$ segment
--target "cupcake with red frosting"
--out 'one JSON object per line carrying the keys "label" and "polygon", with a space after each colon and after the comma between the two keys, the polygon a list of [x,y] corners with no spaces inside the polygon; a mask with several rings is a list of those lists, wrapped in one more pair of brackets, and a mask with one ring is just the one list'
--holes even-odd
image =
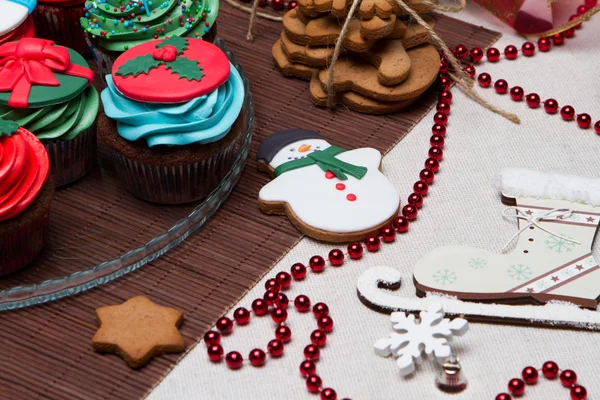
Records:
{"label": "cupcake with red frosting", "polygon": [[34,38],[25,38],[15,42],[10,42],[0,45],[0,118],[11,121],[35,134],[47,148],[50,157],[51,167],[57,186],[66,185],[82,177],[93,167],[96,157],[96,127],[95,122],[99,107],[99,97],[95,88],[91,85],[94,75],[84,58],[73,50],[55,44],[49,40]]}
{"label": "cupcake with red frosting", "polygon": [[20,127],[14,122],[0,119],[0,275],[5,275],[17,271],[31,262],[43,249],[47,240],[49,228],[49,214],[54,191],[54,183],[49,173],[50,169],[49,158],[44,145],[30,132]]}
{"label": "cupcake with red frosting", "polygon": [[98,134],[113,151],[118,171],[128,190],[141,199],[162,204],[175,204],[191,202],[207,196],[220,182],[234,163],[236,139],[240,137],[244,125],[240,114],[244,100],[245,88],[240,74],[220,48],[208,42],[175,36],[138,45],[124,53],[114,62],[111,75],[106,77],[108,87],[100,94],[106,116],[98,119]]}
{"label": "cupcake with red frosting", "polygon": [[84,6],[85,0],[39,0],[37,6],[32,14],[38,37],[50,40],[60,45],[71,48],[82,54],[86,54],[90,52],[89,47],[81,33],[79,20],[84,14]]}
{"label": "cupcake with red frosting", "polygon": [[31,15],[36,5],[36,1],[22,1],[0,0],[0,45],[6,42],[15,41],[25,37],[35,37],[35,31],[33,21]]}

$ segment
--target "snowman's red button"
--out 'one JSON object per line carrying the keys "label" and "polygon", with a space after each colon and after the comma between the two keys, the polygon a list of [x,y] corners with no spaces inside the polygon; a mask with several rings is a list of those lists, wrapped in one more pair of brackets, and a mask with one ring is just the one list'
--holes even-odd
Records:
{"label": "snowman's red button", "polygon": [[342,191],[343,189],[344,191],[346,187],[345,184],[341,183],[337,183],[336,185],[336,189]]}
{"label": "snowman's red button", "polygon": [[357,199],[356,195],[352,194],[348,194],[346,197],[348,201],[355,201]]}
{"label": "snowman's red button", "polygon": [[326,178],[328,179],[332,179],[336,176],[335,175],[332,171],[327,171],[325,175]]}

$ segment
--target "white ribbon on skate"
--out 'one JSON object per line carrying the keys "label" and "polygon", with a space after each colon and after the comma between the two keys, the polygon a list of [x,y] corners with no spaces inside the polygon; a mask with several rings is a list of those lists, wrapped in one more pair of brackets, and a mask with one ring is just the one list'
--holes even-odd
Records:
{"label": "white ribbon on skate", "polygon": [[[555,233],[538,224],[543,220],[562,220],[571,217],[572,213],[572,209],[561,208],[557,208],[550,210],[541,210],[532,212],[528,210],[531,214],[529,214],[519,207],[511,206],[503,210],[502,214],[506,217],[511,217],[524,220],[527,222],[521,229],[512,236],[502,249],[505,250],[513,241],[516,238],[527,229],[532,226],[533,226],[549,234],[564,240],[577,244],[581,244],[580,242]],[[513,214],[507,214],[507,211],[512,211],[513,209],[517,213]]]}

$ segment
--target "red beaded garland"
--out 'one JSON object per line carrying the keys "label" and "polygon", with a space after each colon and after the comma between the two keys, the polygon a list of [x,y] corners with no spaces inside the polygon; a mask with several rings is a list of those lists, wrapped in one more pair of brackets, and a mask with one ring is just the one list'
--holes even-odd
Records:
{"label": "red beaded garland", "polygon": [[570,28],[564,31],[564,36],[567,38],[572,38],[575,34],[575,28],[573,27],[574,28]]}
{"label": "red beaded garland", "polygon": [[394,241],[396,236],[396,232],[394,228],[391,226],[386,226],[381,229],[380,237],[381,235],[381,240],[382,240],[386,243],[390,243]]}
{"label": "red beaded garland", "polygon": [[418,209],[415,205],[407,204],[409,205],[405,205],[402,209],[402,215],[408,219],[410,221],[412,221],[416,219],[418,214]]}
{"label": "red beaded garland", "polygon": [[600,135],[600,120],[599,120],[595,123],[594,127],[594,131],[595,129],[596,134]]}
{"label": "red beaded garland", "polygon": [[471,49],[469,53],[470,57],[473,62],[478,62],[483,58],[484,54],[483,50],[481,48],[475,47]]}
{"label": "red beaded garland", "polygon": [[313,393],[318,393],[322,385],[322,381],[320,377],[317,375],[312,374],[314,375],[309,375],[306,380],[306,385],[308,390]]}
{"label": "red beaded garland", "polygon": [[417,208],[421,208],[423,204],[423,197],[415,193],[412,193],[408,198],[408,203],[413,205],[417,207]]}
{"label": "red beaded garland", "polygon": [[271,0],[271,7],[276,10],[278,10],[278,11],[283,9],[285,5],[284,2],[284,0]]}
{"label": "red beaded garland", "polygon": [[362,257],[363,253],[363,246],[359,243],[352,243],[350,244],[349,244],[347,249],[348,251],[349,257],[354,260],[360,259]]}
{"label": "red beaded garland", "polygon": [[513,379],[508,382],[508,387],[509,393],[510,391],[512,395],[517,396],[523,395],[525,388],[525,384],[523,380],[516,378]]}
{"label": "red beaded garland", "polygon": [[279,308],[286,309],[288,308],[289,300],[287,296],[283,293],[281,291],[278,295],[277,299],[275,303]]}
{"label": "red beaded garland", "polygon": [[230,318],[225,317],[223,317],[218,320],[216,324],[216,328],[222,333],[229,333],[232,331],[233,327],[233,323]]}
{"label": "red beaded garland", "polygon": [[441,112],[437,112],[434,116],[433,118],[435,123],[443,124],[443,125],[447,124],[448,120],[448,115]]}
{"label": "red beaded garland", "polygon": [[440,86],[445,89],[446,89],[452,85],[452,79],[448,76],[444,74],[440,74],[439,81]]}
{"label": "red beaded garland", "polygon": [[288,315],[287,310],[280,308],[276,308],[271,311],[271,317],[274,322],[279,324],[285,322],[287,319]]}
{"label": "red beaded garland", "polygon": [[275,336],[276,338],[284,343],[288,343],[291,339],[292,335],[292,331],[289,327],[285,325],[280,325],[275,331]]}
{"label": "red beaded garland", "polygon": [[290,272],[292,276],[295,280],[301,280],[306,276],[307,270],[305,266],[303,264],[299,263],[295,263],[291,268]]}
{"label": "red beaded garland", "polygon": [[366,247],[369,252],[375,252],[379,250],[380,246],[380,239],[376,236],[368,236],[365,240],[365,245]]}
{"label": "red beaded garland", "polygon": [[284,346],[283,342],[277,339],[272,339],[268,344],[268,350],[269,354],[273,357],[279,357],[283,354],[284,350]]}
{"label": "red beaded garland", "polygon": [[535,53],[536,48],[534,43],[530,42],[525,42],[522,46],[522,51],[524,56],[530,57],[534,55]]}
{"label": "red beaded garland", "polygon": [[276,279],[268,279],[265,283],[265,290],[271,290],[277,293],[280,291],[281,287],[279,283]]}
{"label": "red beaded garland", "polygon": [[509,394],[505,393],[500,393],[502,394],[497,395],[495,399],[496,400],[512,400],[512,398]]}
{"label": "red beaded garland", "polygon": [[589,11],[589,8],[584,4],[585,5],[580,5],[577,9],[577,13],[578,15],[582,15]]}
{"label": "red beaded garland", "polygon": [[334,389],[328,388],[326,388],[321,391],[320,396],[321,400],[337,400],[337,394]]}
{"label": "red beaded garland", "polygon": [[255,299],[252,303],[251,307],[255,315],[260,316],[265,315],[268,311],[268,305],[264,300],[259,298],[260,299]]}
{"label": "red beaded garland", "polygon": [[446,59],[445,60],[444,58],[440,60],[440,64],[439,71],[441,73],[447,73],[449,70],[449,65]]}
{"label": "red beaded garland", "polygon": [[413,191],[418,194],[422,196],[425,196],[428,192],[428,184],[422,181],[417,181],[413,186]]}
{"label": "red beaded garland", "polygon": [[518,56],[518,50],[516,46],[512,45],[509,45],[505,48],[504,53],[505,57],[510,60],[513,60],[517,58]]}
{"label": "red beaded garland", "polygon": [[316,361],[319,359],[320,355],[320,351],[318,346],[313,344],[309,345],[305,347],[303,352],[305,359],[312,361]]}
{"label": "red beaded garland", "polygon": [[344,254],[341,250],[337,249],[334,249],[329,252],[328,256],[329,262],[330,262],[332,266],[340,266],[343,264],[344,260]]}
{"label": "red beaded garland", "polygon": [[305,312],[309,311],[311,303],[309,298],[305,295],[298,295],[295,299],[294,301],[294,305],[296,309],[300,312]]}
{"label": "red beaded garland", "polygon": [[531,94],[526,95],[526,101],[527,105],[531,108],[535,108],[539,107],[541,101],[539,95],[535,93],[531,93]]}
{"label": "red beaded garland", "polygon": [[474,78],[476,73],[476,70],[474,66],[469,64],[464,67],[464,71],[468,74],[470,78]]}
{"label": "red beaded garland", "polygon": [[220,340],[221,338],[219,333],[211,330],[211,331],[206,332],[204,336],[204,341],[207,346],[212,346],[220,344]]}
{"label": "red beaded garland", "polygon": [[441,161],[443,157],[443,151],[441,148],[434,146],[430,148],[428,152],[429,157],[434,159],[438,161]]}
{"label": "red beaded garland", "polygon": [[223,357],[224,351],[221,345],[215,344],[217,345],[212,345],[208,347],[207,352],[208,356],[211,361],[216,362],[220,361]]}
{"label": "red beaded garland", "polygon": [[492,78],[491,80],[491,75],[487,73],[480,73],[478,77],[478,82],[480,86],[486,88],[490,86],[491,84]]}
{"label": "red beaded garland", "polygon": [[444,136],[446,133],[446,129],[445,125],[437,123],[432,126],[432,134],[435,134]]}
{"label": "red beaded garland", "polygon": [[543,37],[538,40],[538,47],[540,51],[545,52],[549,51],[551,48],[551,41],[547,37]]}
{"label": "red beaded garland", "polygon": [[562,33],[557,33],[553,35],[552,38],[554,45],[559,46],[564,44],[564,39],[565,41],[564,34]]}
{"label": "red beaded garland", "polygon": [[552,114],[556,113],[557,112],[559,107],[558,102],[554,99],[551,98],[551,99],[546,100],[544,103],[544,108],[547,113]]}
{"label": "red beaded garland", "polygon": [[450,112],[450,104],[444,101],[439,101],[436,107],[436,108],[438,112],[441,112],[445,114],[449,114]]}
{"label": "red beaded garland", "polygon": [[565,370],[563,371],[562,371],[559,377],[561,382],[563,386],[567,387],[571,387],[577,383],[577,376],[575,372],[571,370]]}
{"label": "red beaded garland", "polygon": [[431,184],[434,180],[435,176],[433,172],[427,169],[424,169],[420,171],[419,176],[420,180],[426,182],[427,184]]}
{"label": "red beaded garland", "polygon": [[440,165],[438,161],[433,158],[428,158],[425,162],[424,167],[425,165],[425,168],[430,170],[435,173],[439,171]]}
{"label": "red beaded garland", "polygon": [[442,148],[443,148],[444,144],[445,141],[443,136],[441,135],[432,135],[430,139],[430,143],[432,146],[436,146]]}
{"label": "red beaded garland", "polygon": [[243,358],[241,354],[236,351],[232,351],[226,354],[225,358],[226,362],[229,368],[233,369],[237,369],[241,367],[243,362]]}
{"label": "red beaded garland", "polygon": [[313,375],[316,371],[316,365],[311,361],[307,360],[302,362],[299,368],[300,372],[300,374],[304,377],[308,377],[306,376]]}
{"label": "red beaded garland", "polygon": [[455,48],[454,53],[455,57],[459,58],[460,59],[465,58],[469,55],[469,51],[467,47],[464,45],[460,44]]}
{"label": "red beaded garland", "polygon": [[452,93],[447,89],[443,89],[439,96],[440,100],[447,101],[445,102],[451,103],[453,98]]}
{"label": "red beaded garland", "polygon": [[409,227],[409,222],[407,218],[403,216],[399,216],[393,221],[393,225],[397,230],[400,233],[404,233],[408,231]]}
{"label": "red beaded garland", "polygon": [[318,318],[329,315],[329,308],[325,303],[319,302],[314,305],[312,309],[313,315],[316,317],[314,318]]}
{"label": "red beaded garland", "polygon": [[587,390],[582,386],[575,386],[570,390],[570,395],[572,400],[586,400],[587,398]]}
{"label": "red beaded garland", "polygon": [[291,275],[287,272],[281,271],[276,276],[276,278],[280,285],[282,289],[287,289],[291,285],[292,279]]}
{"label": "red beaded garland", "polygon": [[577,123],[580,128],[584,129],[588,129],[591,125],[592,121],[590,115],[586,113],[582,113],[577,115]]}
{"label": "red beaded garland", "polygon": [[573,120],[575,115],[575,111],[573,107],[569,105],[562,107],[560,111],[561,116],[565,121],[569,121]]}
{"label": "red beaded garland", "polygon": [[254,366],[260,366],[264,364],[266,359],[266,355],[264,351],[260,349],[254,349],[249,353],[249,357],[250,363]]}
{"label": "red beaded garland", "polygon": [[488,61],[493,62],[497,62],[500,58],[500,51],[496,48],[492,47],[487,50],[486,54]]}
{"label": "red beaded garland", "polygon": [[522,377],[525,383],[530,384],[528,385],[534,384],[537,382],[538,378],[538,370],[533,367],[529,366],[529,367],[524,368],[522,372]]}
{"label": "red beaded garland", "polygon": [[543,364],[542,368],[542,372],[546,378],[550,379],[554,379],[557,378],[559,372],[559,368],[557,364],[552,361],[548,361]]}
{"label": "red beaded garland", "polygon": [[243,307],[238,307],[234,312],[234,318],[237,324],[242,325],[243,325],[247,324],[250,320],[250,313],[247,309]]}
{"label": "red beaded garland", "polygon": [[289,10],[291,10],[297,7],[298,4],[297,1],[293,0],[291,1],[287,4],[288,11]]}
{"label": "red beaded garland", "polygon": [[274,305],[277,300],[279,294],[270,290],[269,290],[267,291],[266,291],[263,297],[264,300],[269,306]]}
{"label": "red beaded garland", "polygon": [[519,86],[514,86],[510,91],[510,95],[513,101],[520,101],[523,99],[524,95],[524,90]]}
{"label": "red beaded garland", "polygon": [[325,262],[323,258],[324,257],[318,256],[317,255],[312,257],[309,261],[309,265],[312,271],[315,272],[320,272],[324,270],[325,266]]}
{"label": "red beaded garland", "polygon": [[506,94],[508,90],[508,85],[507,81],[503,79],[500,79],[495,82],[494,87],[495,91],[500,94]]}
{"label": "red beaded garland", "polygon": [[310,336],[311,343],[317,346],[322,347],[326,344],[327,336],[326,332],[320,329],[317,329],[312,332]]}

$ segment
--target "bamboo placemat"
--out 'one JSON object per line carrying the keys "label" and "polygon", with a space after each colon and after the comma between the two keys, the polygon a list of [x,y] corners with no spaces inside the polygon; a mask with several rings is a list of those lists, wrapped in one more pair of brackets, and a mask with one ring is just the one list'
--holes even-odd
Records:
{"label": "bamboo placemat", "polygon": [[[247,15],[222,4],[219,19],[219,34],[237,54],[252,84],[256,111],[255,137],[249,162],[237,187],[218,213],[198,232],[177,248],[169,252],[156,261],[118,280],[77,296],[35,307],[0,314],[0,332],[2,355],[0,366],[0,399],[134,399],[142,397],[167,374],[182,355],[160,356],[140,371],[132,371],[115,355],[98,355],[91,349],[91,339],[97,327],[94,311],[99,306],[120,303],[135,295],[144,294],[161,304],[184,310],[185,320],[181,330],[189,350],[200,340],[205,331],[271,268],[301,237],[285,217],[265,216],[258,209],[256,199],[258,191],[268,180],[267,176],[257,171],[254,155],[261,138],[280,129],[298,127],[317,130],[334,144],[352,148],[368,146],[387,152],[422,118],[435,103],[437,93],[429,92],[408,112],[385,116],[369,116],[344,110],[333,112],[311,106],[307,82],[284,78],[273,66],[270,52],[271,46],[281,33],[281,24],[258,19],[255,28],[255,43],[246,43]],[[436,30],[451,48],[460,43],[469,46],[488,47],[500,37],[499,33],[438,15]]]}

